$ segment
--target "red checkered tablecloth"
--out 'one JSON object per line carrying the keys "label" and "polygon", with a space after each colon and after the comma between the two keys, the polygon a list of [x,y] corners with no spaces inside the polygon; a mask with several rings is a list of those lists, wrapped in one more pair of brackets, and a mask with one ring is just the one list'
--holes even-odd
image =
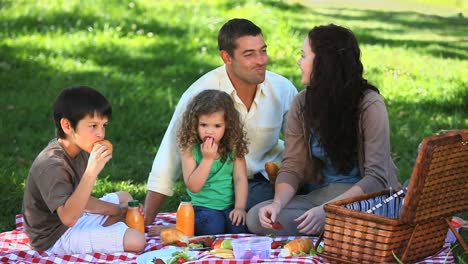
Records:
{"label": "red checkered tablecloth", "polygon": [[[28,238],[24,232],[23,223],[23,219],[21,215],[16,215],[16,230],[0,233],[0,263],[42,263],[47,264],[62,263],[135,263],[139,254],[127,253],[102,254],[102,253],[63,255],[48,254],[44,252],[31,249]],[[256,261],[256,263],[293,263],[306,264],[311,263],[315,264],[324,262],[320,257],[305,257],[279,258],[278,255],[281,249],[273,249],[272,259],[267,259]],[[450,250],[450,242],[447,241],[442,250],[436,255],[423,260],[418,264],[441,263],[455,263],[454,258]],[[210,255],[205,252],[199,252],[199,259],[189,263],[208,264],[231,264],[252,263],[248,261],[231,259],[223,259]],[[153,224],[160,225],[171,225],[175,224],[175,213],[159,213]],[[158,236],[152,237],[147,236],[147,244],[142,254],[148,252],[159,249],[164,247]],[[250,234],[244,234],[236,235],[227,234],[216,236],[219,238],[233,238],[249,236],[254,236]],[[293,239],[297,237],[275,237],[274,241],[281,241]]]}

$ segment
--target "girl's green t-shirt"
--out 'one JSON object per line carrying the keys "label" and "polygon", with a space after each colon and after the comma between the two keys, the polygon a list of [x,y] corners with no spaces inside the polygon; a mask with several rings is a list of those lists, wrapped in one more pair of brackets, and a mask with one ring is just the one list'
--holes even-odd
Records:
{"label": "girl's green t-shirt", "polygon": [[[228,158],[223,162],[219,159],[215,160],[210,171],[208,178],[203,187],[199,192],[195,193],[187,189],[187,191],[191,198],[193,206],[201,206],[217,210],[222,210],[232,206],[234,202],[233,168],[233,153],[231,152]],[[192,152],[197,165],[198,166],[202,159],[201,146],[199,144],[193,148]]]}

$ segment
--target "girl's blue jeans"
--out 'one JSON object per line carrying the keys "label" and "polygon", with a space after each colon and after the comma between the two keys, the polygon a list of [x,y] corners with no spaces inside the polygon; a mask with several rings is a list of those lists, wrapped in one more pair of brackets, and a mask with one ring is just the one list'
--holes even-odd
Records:
{"label": "girl's blue jeans", "polygon": [[232,221],[229,218],[229,214],[233,208],[229,208],[222,210],[217,210],[204,207],[200,206],[194,206],[195,216],[195,235],[206,235],[227,234],[231,234],[248,233],[246,225],[233,225]]}

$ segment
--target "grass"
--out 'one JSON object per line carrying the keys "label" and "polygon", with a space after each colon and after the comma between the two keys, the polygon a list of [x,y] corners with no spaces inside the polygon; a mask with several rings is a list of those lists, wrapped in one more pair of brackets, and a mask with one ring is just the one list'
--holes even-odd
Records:
{"label": "grass", "polygon": [[[222,63],[218,53],[216,39],[217,31],[226,20],[235,17],[246,17],[262,27],[267,42],[270,59],[269,69],[288,77],[300,90],[300,72],[296,62],[299,57],[302,41],[308,30],[315,25],[333,23],[352,28],[360,42],[366,77],[379,87],[387,103],[391,125],[392,154],[400,170],[399,180],[405,181],[410,175],[421,139],[443,129],[468,128],[468,80],[467,73],[468,43],[466,39],[466,5],[465,1],[404,1],[378,1],[367,7],[366,1],[358,1],[353,5],[336,1],[306,1],[244,0],[154,1],[146,0],[130,1],[112,0],[90,1],[0,0],[0,183],[2,211],[0,215],[0,232],[14,228],[14,215],[20,212],[24,182],[31,164],[38,153],[55,134],[51,117],[51,103],[62,88],[78,84],[89,85],[101,91],[113,103],[114,117],[110,124],[107,136],[115,145],[114,158],[101,174],[95,189],[96,196],[119,189],[130,191],[137,199],[144,200],[146,180],[154,157],[178,99],[186,88],[201,75]],[[179,201],[176,194],[164,206],[164,211],[174,211]],[[179,181],[175,194],[183,192],[183,184]]]}

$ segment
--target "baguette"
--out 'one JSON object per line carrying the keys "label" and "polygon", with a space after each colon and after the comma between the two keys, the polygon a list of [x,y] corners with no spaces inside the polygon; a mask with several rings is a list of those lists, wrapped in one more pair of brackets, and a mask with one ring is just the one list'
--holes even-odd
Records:
{"label": "baguette", "polygon": [[306,238],[299,238],[293,240],[286,244],[282,250],[281,249],[280,256],[283,257],[287,257],[303,253],[308,254],[312,248],[312,242],[310,239]]}
{"label": "baguette", "polygon": [[170,227],[172,228],[165,228],[161,229],[160,234],[161,239],[164,243],[169,244],[171,244],[178,241],[188,244],[189,242],[189,237],[184,233],[178,229],[174,227]]}

